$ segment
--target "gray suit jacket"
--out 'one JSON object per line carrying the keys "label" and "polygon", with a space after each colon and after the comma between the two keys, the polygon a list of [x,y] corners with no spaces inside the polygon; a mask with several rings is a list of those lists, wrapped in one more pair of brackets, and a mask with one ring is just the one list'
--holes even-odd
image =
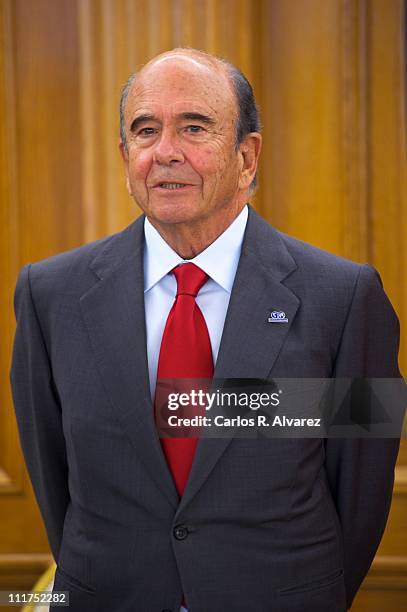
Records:
{"label": "gray suit jacket", "polygon": [[[71,611],[158,612],[179,609],[183,592],[191,612],[343,612],[350,604],[372,561],[384,529],[390,505],[398,439],[201,439],[185,493],[180,502],[156,434],[149,390],[143,288],[143,216],[125,230],[110,237],[21,269],[14,300],[17,322],[11,379],[22,448],[57,566],[54,590],[70,590]],[[216,366],[215,377],[398,377],[398,321],[374,270],[334,256],[277,232],[251,209]],[[272,326],[266,322],[271,310],[284,310],[290,323]]]}

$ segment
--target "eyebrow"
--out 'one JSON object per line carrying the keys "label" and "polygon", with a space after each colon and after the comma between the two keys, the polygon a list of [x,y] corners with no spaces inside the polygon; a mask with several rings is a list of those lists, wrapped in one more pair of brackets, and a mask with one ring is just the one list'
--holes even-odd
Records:
{"label": "eyebrow", "polygon": [[[211,117],[202,113],[194,112],[185,112],[180,114],[176,117],[183,119],[195,121],[199,121],[205,124],[210,125],[215,125],[215,120]],[[131,124],[130,129],[131,132],[135,132],[141,124],[146,123],[144,122],[159,121],[154,115],[148,114],[142,114],[134,119]]]}
{"label": "eyebrow", "polygon": [[212,125],[215,124],[215,120],[211,117],[197,112],[186,112],[180,114],[179,117],[185,119],[190,120],[199,121],[208,125]]}
{"label": "eyebrow", "polygon": [[148,114],[142,114],[134,119],[131,124],[130,129],[131,132],[135,132],[139,126],[143,123],[152,121],[156,121],[156,117],[154,115]]}

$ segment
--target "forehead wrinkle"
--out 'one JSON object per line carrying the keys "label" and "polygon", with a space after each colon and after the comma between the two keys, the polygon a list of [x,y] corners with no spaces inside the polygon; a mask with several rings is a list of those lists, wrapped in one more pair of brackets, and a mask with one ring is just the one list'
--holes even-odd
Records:
{"label": "forehead wrinkle", "polygon": [[[199,70],[204,70],[213,77],[213,83],[222,91],[224,91],[224,83],[219,82],[219,77],[225,82],[233,100],[235,103],[236,97],[235,92],[229,75],[222,63],[214,58],[197,56],[199,57],[194,60],[193,53],[169,52],[167,54],[159,56],[150,60],[140,71],[136,80],[134,86],[142,81],[148,71],[152,71],[158,66],[169,60],[175,61],[175,65],[181,60],[191,65]],[[182,71],[184,67],[180,66],[175,66]],[[200,77],[206,80],[207,77]],[[197,77],[199,75],[193,75]]]}
{"label": "forehead wrinkle", "polygon": [[[238,120],[239,112],[235,92],[228,76],[224,70],[221,71],[211,66],[206,66],[200,62],[195,62],[199,67],[209,71],[213,77],[211,81],[203,79],[199,74],[188,74],[184,83],[179,81],[171,88],[171,76],[163,66],[158,77],[154,79],[154,73],[149,76],[148,69],[154,69],[158,61],[153,60],[153,65],[147,64],[140,73],[140,77],[136,79],[129,93],[129,98],[125,110],[128,120],[134,120],[135,114],[142,111],[148,114],[156,115],[157,103],[161,93],[160,81],[164,81],[169,92],[177,101],[170,104],[158,103],[160,114],[165,109],[164,115],[176,105],[183,105],[183,112],[196,111],[208,114],[208,108],[215,119],[223,124],[230,119],[234,122]],[[185,90],[191,86],[191,77],[198,80],[202,88],[200,96],[206,103],[202,106],[196,97],[185,98]],[[182,73],[184,68],[180,65],[173,67]],[[175,55],[165,57],[167,59],[174,59]],[[187,106],[190,101],[191,107]],[[186,58],[180,55],[179,57]]]}
{"label": "forehead wrinkle", "polygon": [[168,105],[160,103],[158,104],[153,101],[152,103],[145,99],[144,96],[135,96],[135,108],[128,110],[128,114],[131,115],[130,120],[133,122],[140,117],[147,120],[161,121],[161,117],[172,113],[176,119],[196,119],[200,118],[208,123],[213,123],[219,120],[219,110],[209,104],[202,105],[199,101],[184,99]]}

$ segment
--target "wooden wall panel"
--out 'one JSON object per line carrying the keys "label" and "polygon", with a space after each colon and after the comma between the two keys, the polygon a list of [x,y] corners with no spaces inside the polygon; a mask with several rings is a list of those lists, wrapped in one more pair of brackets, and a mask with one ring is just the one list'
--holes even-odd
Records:
{"label": "wooden wall panel", "polygon": [[[265,140],[259,176],[259,189],[253,201],[259,211],[280,229],[319,246],[358,261],[369,261],[379,269],[388,293],[398,312],[404,332],[400,355],[402,368],[407,373],[407,290],[405,262],[407,258],[406,119],[403,0],[161,0],[2,0],[0,7],[0,110],[8,122],[0,122],[0,373],[0,581],[18,566],[26,573],[30,561],[34,572],[44,564],[44,558],[25,556],[47,553],[44,529],[26,527],[41,524],[21,457],[8,388],[8,369],[14,327],[11,302],[17,271],[21,265],[117,231],[132,221],[140,211],[127,194],[118,149],[118,107],[121,88],[128,76],[156,54],[177,46],[193,46],[222,55],[241,67],[252,83],[262,112]],[[395,497],[390,522],[377,559],[353,610],[372,610],[372,592],[381,604],[399,601],[406,583],[407,445],[403,443],[399,460]]]}
{"label": "wooden wall panel", "polygon": [[23,264],[83,243],[79,105],[77,101],[79,90],[79,47],[75,3],[70,0],[61,0],[57,3],[41,0],[32,3],[21,0],[5,0],[0,3],[0,109],[2,118],[0,132],[1,199],[0,206],[0,365],[1,369],[0,400],[0,588],[18,584],[28,586],[26,581],[44,566],[44,559],[49,560],[47,541],[30,483],[24,468],[12,406],[8,379],[14,324],[12,301],[17,272]]}
{"label": "wooden wall panel", "polygon": [[[405,17],[406,3],[399,1],[374,0],[368,4],[369,58],[369,153],[368,162],[369,168],[368,185],[370,206],[369,213],[369,242],[370,246],[369,259],[381,272],[386,287],[403,325],[400,359],[405,377],[407,374],[407,175],[406,116],[407,102],[406,65],[407,51],[402,55],[402,40],[407,41],[405,30]],[[400,48],[394,42],[400,40]]]}
{"label": "wooden wall panel", "polygon": [[79,63],[75,3],[70,0],[60,0],[56,3],[48,0],[37,0],[33,3],[17,0],[12,3],[15,70],[15,100],[18,170],[18,215],[19,231],[22,237],[20,241],[20,263],[31,261],[79,244],[82,240],[82,208],[79,110],[76,98],[79,84],[77,69]]}
{"label": "wooden wall panel", "polygon": [[[8,122],[0,121],[0,213],[0,335],[0,371],[6,373],[8,368],[12,343],[12,331],[14,327],[14,317],[10,306],[12,299],[14,282],[18,266],[17,195],[16,191],[18,183],[15,129],[16,131],[14,68],[12,49],[11,22],[12,17],[10,4],[6,2],[0,6],[0,27],[1,47],[3,51],[0,55],[0,112],[2,117],[8,117]],[[0,410],[0,495],[21,491],[22,474],[22,460],[15,462],[14,459],[19,452],[16,428],[12,420],[10,411]],[[2,378],[0,388],[0,406],[11,406],[10,390],[6,380]]]}
{"label": "wooden wall panel", "polygon": [[264,10],[262,43],[266,46],[261,67],[263,88],[259,91],[264,120],[265,154],[260,172],[261,190],[259,196],[259,208],[282,230],[336,252],[342,251],[344,233],[341,164],[341,90],[340,67],[340,3],[311,0],[296,3],[295,11],[289,1],[264,2]]}

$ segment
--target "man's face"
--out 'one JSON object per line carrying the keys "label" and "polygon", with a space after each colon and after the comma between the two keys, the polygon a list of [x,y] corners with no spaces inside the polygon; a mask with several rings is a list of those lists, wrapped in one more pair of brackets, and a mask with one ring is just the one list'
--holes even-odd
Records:
{"label": "man's face", "polygon": [[132,86],[127,99],[125,114],[128,154],[122,151],[125,163],[128,190],[149,218],[161,224],[208,222],[216,223],[230,210],[238,208],[242,196],[240,179],[243,161],[235,140],[237,115],[236,103],[228,80],[224,73],[200,63],[189,57],[177,55],[165,57],[146,67]]}

